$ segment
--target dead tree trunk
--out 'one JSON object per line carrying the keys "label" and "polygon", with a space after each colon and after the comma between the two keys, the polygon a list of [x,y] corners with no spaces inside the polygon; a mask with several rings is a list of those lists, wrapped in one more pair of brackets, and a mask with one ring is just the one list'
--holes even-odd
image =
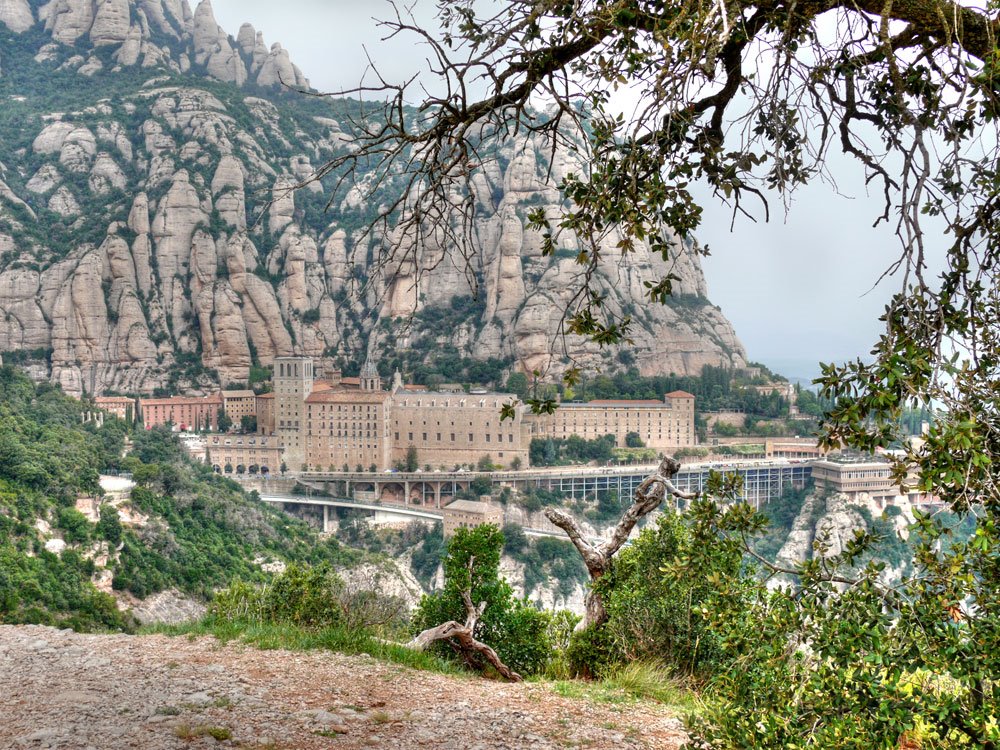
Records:
{"label": "dead tree trunk", "polygon": [[608,619],[602,598],[595,584],[611,567],[614,556],[626,542],[631,532],[640,519],[657,508],[668,494],[681,499],[693,499],[697,493],[686,493],[676,488],[671,480],[679,471],[681,464],[671,457],[664,457],[656,473],[646,478],[636,490],[634,502],[621,518],[607,541],[597,545],[592,544],[585,539],[583,531],[573,517],[563,511],[551,508],[545,511],[546,517],[554,524],[564,530],[581,555],[590,575],[591,585],[585,599],[585,616],[579,628],[584,629],[600,625]]}
{"label": "dead tree trunk", "polygon": [[[465,589],[461,594],[466,610],[467,617],[464,625],[453,620],[423,631],[407,644],[407,648],[424,651],[437,641],[446,641],[471,663],[480,664],[484,661],[491,666],[508,681],[517,682],[523,681],[521,675],[511,669],[501,661],[495,650],[488,645],[477,640],[474,636],[474,629],[485,607],[485,601],[478,608],[472,604],[470,589]],[[469,558],[470,575],[474,558]]]}

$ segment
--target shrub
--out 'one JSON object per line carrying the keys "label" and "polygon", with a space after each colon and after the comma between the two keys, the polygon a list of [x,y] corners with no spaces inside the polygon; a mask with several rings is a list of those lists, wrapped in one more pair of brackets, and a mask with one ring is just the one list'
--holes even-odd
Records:
{"label": "shrub", "polygon": [[[512,669],[523,674],[534,674],[543,671],[552,653],[547,629],[549,616],[533,607],[526,601],[515,597],[509,583],[499,575],[500,556],[504,541],[501,531],[494,525],[482,525],[472,529],[459,529],[449,543],[447,555],[444,561],[445,584],[442,590],[423,597],[414,615],[412,625],[414,633],[453,620],[465,623],[466,611],[461,592],[469,590],[474,604],[485,606],[476,627],[473,636],[495,649],[500,659]],[[436,648],[447,654],[445,647],[439,644]]]}
{"label": "shrub", "polygon": [[113,506],[103,505],[100,511],[100,518],[96,528],[97,534],[108,542],[112,547],[116,547],[121,541],[122,537],[122,526],[120,522],[117,510]]}
{"label": "shrub", "polygon": [[343,621],[339,598],[344,588],[343,581],[326,566],[308,567],[293,564],[266,585],[258,587],[239,581],[216,595],[210,611],[213,616],[223,620],[262,623],[285,623],[310,627],[337,626]]}
{"label": "shrub", "polygon": [[573,633],[570,639],[566,655],[570,670],[575,675],[592,678],[607,674],[617,661],[610,644],[610,639],[605,626],[587,628]]}
{"label": "shrub", "polygon": [[217,593],[209,614],[218,621],[259,625],[292,625],[309,629],[332,628],[359,633],[375,626],[402,627],[404,604],[399,598],[379,594],[381,574],[377,573],[350,586],[325,565],[313,567],[293,564],[266,585],[256,586],[240,581]]}
{"label": "shrub", "polygon": [[[679,674],[707,677],[726,667],[729,657],[723,648],[719,636],[711,630],[708,613],[716,589],[708,576],[672,575],[664,572],[676,561],[691,554],[694,541],[690,530],[681,516],[665,512],[616,557],[612,573],[598,582],[609,617],[603,629],[604,642],[586,644],[592,653],[579,649],[581,659],[595,657],[595,663],[585,664],[591,673],[601,673],[611,662],[622,664],[634,661],[660,662]],[[715,559],[716,574],[737,576],[742,566],[742,556],[722,551]]]}
{"label": "shrub", "polygon": [[90,540],[91,532],[91,525],[85,516],[74,508],[64,508],[59,509],[57,520],[57,525],[62,531],[66,542],[72,544],[83,544]]}

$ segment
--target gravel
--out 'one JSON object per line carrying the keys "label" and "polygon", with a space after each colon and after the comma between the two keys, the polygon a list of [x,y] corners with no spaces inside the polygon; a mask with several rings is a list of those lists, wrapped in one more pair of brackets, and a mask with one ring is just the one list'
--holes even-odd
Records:
{"label": "gravel", "polygon": [[423,672],[367,658],[323,652],[264,651],[235,644],[224,645],[210,638],[170,638],[163,636],[85,635],[36,626],[0,626],[0,748],[39,748],[93,750],[235,747],[262,750],[310,750],[314,748],[371,748],[457,750],[604,748],[675,750],[685,741],[679,722],[664,709],[647,704],[614,706],[561,697],[542,684],[509,684]]}

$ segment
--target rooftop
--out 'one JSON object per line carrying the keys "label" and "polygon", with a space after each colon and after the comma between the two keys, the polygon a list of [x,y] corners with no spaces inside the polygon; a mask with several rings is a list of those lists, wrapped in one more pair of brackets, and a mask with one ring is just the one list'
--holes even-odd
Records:
{"label": "rooftop", "polygon": [[468,512],[483,514],[488,513],[491,509],[490,504],[478,501],[473,501],[461,499],[454,501],[445,507],[445,510]]}
{"label": "rooftop", "polygon": [[328,389],[314,392],[306,398],[306,403],[366,403],[371,404],[384,402],[391,398],[391,394],[383,391],[373,391],[365,392],[350,390],[338,390]]}
{"label": "rooftop", "polygon": [[221,404],[222,400],[219,394],[216,393],[208,396],[175,396],[167,398],[151,399],[141,399],[140,402],[143,407],[151,406],[166,405],[200,404],[213,403]]}
{"label": "rooftop", "polygon": [[253,398],[257,395],[251,390],[231,390],[227,391],[222,391],[222,397],[227,399],[244,398]]}
{"label": "rooftop", "polygon": [[655,400],[636,400],[614,399],[596,400],[588,402],[563,404],[566,406],[581,407],[608,406],[653,406],[662,407],[665,405],[663,401]]}

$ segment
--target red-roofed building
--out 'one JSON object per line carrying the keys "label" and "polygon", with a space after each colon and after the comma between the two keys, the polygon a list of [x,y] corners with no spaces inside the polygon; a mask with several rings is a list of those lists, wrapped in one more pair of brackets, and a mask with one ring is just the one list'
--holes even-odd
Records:
{"label": "red-roofed building", "polygon": [[372,467],[382,471],[390,466],[392,446],[389,429],[392,393],[382,390],[381,380],[373,363],[367,361],[359,378],[341,378],[337,383],[316,381],[304,402],[304,464],[311,470],[342,470],[345,466],[350,470],[367,470]]}
{"label": "red-roofed building", "polygon": [[180,396],[161,399],[140,399],[140,412],[143,424],[148,429],[159,425],[170,424],[182,431],[218,430],[218,413],[224,403],[219,393],[204,397],[186,397]]}
{"label": "red-roofed building", "polygon": [[124,421],[131,423],[134,419],[136,411],[137,399],[130,397],[98,397],[94,399],[96,406]]}

